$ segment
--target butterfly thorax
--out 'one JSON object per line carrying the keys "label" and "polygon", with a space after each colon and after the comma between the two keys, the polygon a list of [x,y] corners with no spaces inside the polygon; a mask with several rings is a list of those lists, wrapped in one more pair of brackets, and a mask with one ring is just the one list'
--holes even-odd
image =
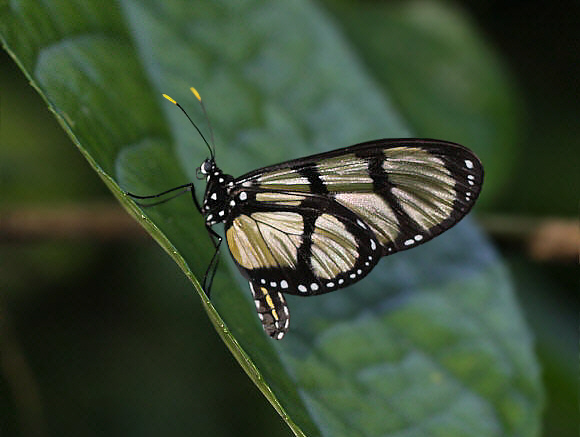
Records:
{"label": "butterfly thorax", "polygon": [[224,173],[218,168],[213,159],[206,159],[199,168],[200,173],[206,176],[206,188],[202,208],[202,212],[205,218],[207,225],[212,225],[226,221],[230,207],[228,202],[230,197],[229,192],[233,185],[233,177]]}

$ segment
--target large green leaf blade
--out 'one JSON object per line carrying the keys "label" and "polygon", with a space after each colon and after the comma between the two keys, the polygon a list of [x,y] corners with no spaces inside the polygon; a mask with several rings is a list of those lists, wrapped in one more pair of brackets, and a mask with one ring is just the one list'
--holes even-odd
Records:
{"label": "large green leaf blade", "polygon": [[[460,432],[466,435],[535,434],[539,406],[538,371],[531,355],[531,341],[512,297],[506,276],[492,251],[470,223],[464,223],[428,245],[383,261],[364,282],[337,293],[309,299],[289,297],[292,314],[291,331],[281,344],[264,337],[245,284],[232,267],[219,269],[210,303],[195,280],[202,278],[213,249],[191,200],[183,198],[142,212],[123,195],[121,188],[148,195],[194,179],[195,169],[208,153],[180,112],[160,97],[161,92],[169,93],[187,107],[189,85],[198,86],[209,108],[216,135],[218,164],[235,176],[258,166],[377,137],[395,137],[409,134],[397,110],[388,103],[387,90],[379,88],[366,73],[339,33],[319,10],[304,2],[246,2],[190,4],[185,2],[126,2],[104,14],[97,2],[83,2],[84,8],[67,7],[68,3],[22,1],[2,8],[2,39],[83,153],[123,203],[139,219],[194,282],[214,324],[242,366],[298,435],[417,435]],[[191,110],[194,120],[202,120],[199,111]],[[72,11],[79,17],[70,26]],[[37,29],[50,29],[46,36]]]}

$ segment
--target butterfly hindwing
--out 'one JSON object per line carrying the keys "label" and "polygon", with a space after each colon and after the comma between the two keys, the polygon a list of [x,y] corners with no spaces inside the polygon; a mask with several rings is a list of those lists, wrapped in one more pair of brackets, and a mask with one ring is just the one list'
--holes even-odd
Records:
{"label": "butterfly hindwing", "polygon": [[234,209],[226,226],[226,238],[231,255],[244,275],[258,286],[267,287],[271,292],[279,291],[290,294],[311,295],[329,292],[349,285],[361,279],[374,267],[382,255],[381,247],[373,232],[358,217],[345,207],[327,197],[306,193],[302,195],[279,192],[269,192],[267,201],[263,191],[243,190],[245,200]]}

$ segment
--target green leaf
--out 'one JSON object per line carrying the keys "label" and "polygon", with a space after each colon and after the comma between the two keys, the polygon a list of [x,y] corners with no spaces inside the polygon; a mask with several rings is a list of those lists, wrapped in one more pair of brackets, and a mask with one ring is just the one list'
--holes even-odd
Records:
{"label": "green leaf", "polygon": [[[374,138],[410,136],[401,105],[390,104],[392,91],[364,68],[348,41],[321,10],[306,1],[233,1],[195,3],[173,0],[162,2],[124,0],[109,8],[96,1],[68,2],[23,0],[0,5],[1,40],[78,147],[126,209],[144,225],[192,281],[214,325],[240,364],[297,435],[365,436],[370,435],[537,435],[541,400],[538,367],[532,352],[532,341],[515,302],[506,274],[493,250],[468,219],[426,246],[385,259],[366,280],[348,289],[309,299],[291,296],[287,299],[292,313],[291,330],[281,343],[264,336],[245,282],[225,255],[209,300],[198,285],[214,250],[192,201],[185,197],[142,211],[122,191],[149,195],[195,179],[195,171],[208,152],[181,112],[161,97],[163,91],[182,103],[203,128],[203,117],[188,89],[191,84],[199,89],[209,110],[215,134],[218,165],[235,176],[263,165]],[[493,145],[481,141],[475,151],[488,154]],[[418,115],[428,125],[428,113]]]}

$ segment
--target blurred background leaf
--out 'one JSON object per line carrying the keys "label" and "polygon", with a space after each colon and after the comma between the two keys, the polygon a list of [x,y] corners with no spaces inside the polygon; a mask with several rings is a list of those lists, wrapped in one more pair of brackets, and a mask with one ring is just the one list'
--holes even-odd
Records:
{"label": "blurred background leaf", "polygon": [[[79,240],[56,239],[23,241],[7,235],[2,245],[3,311],[1,412],[7,435],[73,432],[88,434],[185,434],[240,435],[247,433],[290,434],[216,338],[190,286],[170,260],[144,239],[132,244],[123,238]],[[566,50],[550,52],[577,32],[566,21],[570,15],[551,7],[549,13],[532,4],[525,15],[502,4],[463,3],[509,62],[497,61],[490,43],[486,44],[463,8],[428,2],[410,4],[327,2],[323,6],[344,34],[339,43],[352,47],[375,81],[381,83],[384,98],[393,102],[413,134],[440,137],[465,143],[477,149],[490,171],[482,201],[485,211],[566,216],[577,206],[576,156],[577,102],[567,93],[569,66],[577,66]],[[5,54],[2,81],[1,122],[3,209],[58,207],[89,201],[112,202],[109,194],[71,145]],[[571,266],[533,263],[516,246],[503,247],[531,325],[538,333],[538,351],[543,359],[548,395],[545,435],[571,435],[576,432],[577,414],[572,365],[578,343],[575,326],[577,299]],[[299,141],[304,135],[271,108],[263,109],[270,117],[263,128],[250,126],[247,106],[261,110],[252,93],[231,82],[233,75],[220,69],[220,57],[211,60],[213,83],[201,84],[212,91],[204,95],[218,134],[218,158],[250,164],[266,146],[272,162],[298,155],[271,144],[261,132],[273,128]],[[389,132],[365,132],[365,122],[356,122],[362,131],[342,130],[335,124],[340,104],[313,115],[309,134],[318,146],[336,147],[360,136],[387,136]],[[176,110],[159,105],[166,117],[145,113],[146,127],[132,113],[117,113],[121,106],[109,105],[111,113],[95,114],[117,122],[126,138],[142,127],[160,135],[169,128],[163,122],[182,123]],[[114,75],[117,70],[139,73],[130,64],[112,66],[109,81],[129,80],[123,85],[136,112],[150,109],[138,105],[145,97],[134,74]],[[300,67],[259,63],[241,73],[258,78],[291,74],[290,80],[301,81]],[[189,175],[200,160],[191,140],[191,130],[171,129],[188,137],[178,138],[180,157],[191,160]],[[112,32],[120,32],[119,10],[96,9],[92,24],[105,21]],[[178,172],[172,180],[155,180],[155,165],[137,161],[136,166],[154,186],[183,182]],[[175,80],[170,81],[170,95],[187,89],[189,77],[180,72],[184,65],[172,65]],[[163,10],[148,18],[135,10],[137,5],[126,2],[124,12],[135,20],[133,30],[150,18],[163,22]],[[206,37],[205,52],[217,54],[223,45],[215,39],[215,29],[200,29],[201,37]],[[66,3],[56,11],[78,32],[78,11]],[[90,111],[100,99],[112,96],[86,95],[85,110]],[[44,41],[51,30],[36,22],[37,37]],[[30,47],[20,55],[22,63],[34,59],[34,50]],[[289,95],[307,87],[307,80],[287,89]],[[424,77],[437,66],[452,73]],[[465,84],[456,90],[446,82],[450,74],[459,75],[452,83]],[[241,132],[234,149],[226,132]],[[419,384],[421,371],[411,367],[410,379]],[[15,419],[22,412],[35,413],[37,420]],[[403,327],[407,316],[416,321],[419,314],[400,314]],[[134,149],[159,150],[153,142]],[[142,32],[131,35],[143,49]],[[174,47],[177,53],[189,56],[188,48]],[[328,67],[342,71],[329,56]],[[227,56],[235,56],[241,48],[233,46]],[[207,74],[189,72],[192,81]],[[239,173],[249,169],[223,164]],[[458,116],[457,130],[448,122]],[[103,132],[91,132],[94,142]],[[60,80],[58,73],[43,80]],[[56,63],[54,73],[67,66]],[[130,155],[133,164],[141,153]],[[402,268],[407,262],[392,260]],[[542,63],[542,54],[553,62]],[[63,84],[74,90],[75,82]],[[539,35],[524,29],[546,32]]]}

